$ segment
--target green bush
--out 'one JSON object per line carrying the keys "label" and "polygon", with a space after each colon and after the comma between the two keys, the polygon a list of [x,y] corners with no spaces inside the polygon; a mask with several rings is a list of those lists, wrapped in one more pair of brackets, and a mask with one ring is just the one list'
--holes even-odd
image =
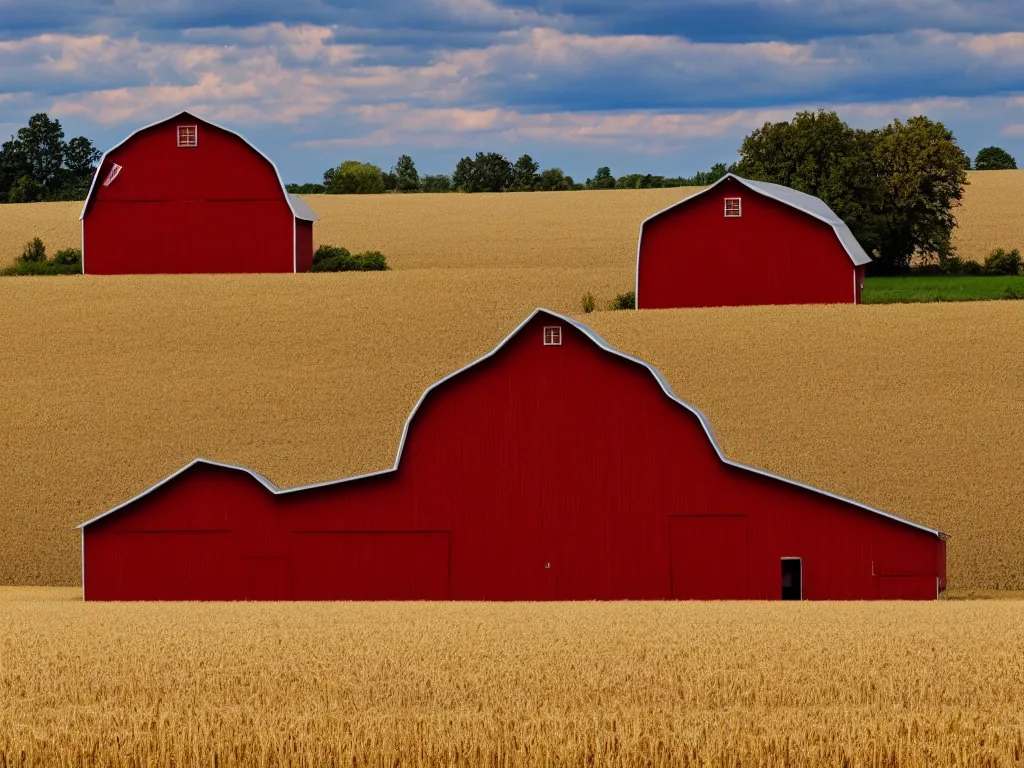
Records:
{"label": "green bush", "polygon": [[369,251],[353,255],[349,250],[341,246],[321,245],[314,254],[311,271],[316,272],[363,271],[383,271],[389,269],[384,255],[378,251]]}
{"label": "green bush", "polygon": [[65,248],[57,251],[51,262],[55,265],[69,266],[74,265],[81,267],[82,257],[81,249],[77,248]]}
{"label": "green bush", "polygon": [[1020,273],[1022,262],[1020,251],[1016,248],[1008,252],[1001,248],[996,248],[986,258],[984,263],[983,272],[989,275],[1017,275]]}
{"label": "green bush", "polygon": [[966,261],[962,262],[959,274],[967,276],[977,276],[983,274],[983,269],[982,265],[974,261]]}
{"label": "green bush", "polygon": [[596,300],[592,293],[588,292],[582,297],[582,306],[584,313],[592,313],[596,307]]}
{"label": "green bush", "polygon": [[43,242],[39,237],[35,237],[32,241],[26,243],[20,257],[20,261],[29,263],[42,262],[46,262],[46,248]]}
{"label": "green bush", "polygon": [[12,266],[0,271],[0,276],[58,275],[67,274],[78,274],[82,272],[81,250],[76,248],[64,249],[58,251],[52,260],[48,261],[46,257],[46,249],[41,239],[37,237],[25,245],[22,254]]}
{"label": "green bush", "polygon": [[1005,289],[1003,298],[1013,300],[1017,300],[1024,299],[1024,291],[1009,286]]}
{"label": "green bush", "polygon": [[630,291],[616,296],[611,305],[611,310],[634,309],[636,304],[634,291]]}

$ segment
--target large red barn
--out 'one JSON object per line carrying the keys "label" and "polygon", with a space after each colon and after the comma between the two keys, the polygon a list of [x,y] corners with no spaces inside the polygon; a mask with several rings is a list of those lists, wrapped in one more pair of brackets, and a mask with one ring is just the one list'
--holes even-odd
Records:
{"label": "large red barn", "polygon": [[282,489],[250,470],[199,459],[129,501],[83,524],[83,581],[86,600],[306,600],[875,599],[934,599],[945,587],[945,534],[820,490],[733,462],[722,454],[702,413],[678,399],[657,370],[612,348],[584,324],[538,309],[492,352],[427,389],[407,421],[393,469],[311,486]]}
{"label": "large red barn", "polygon": [[824,303],[860,303],[865,267],[871,260],[845,223],[819,198],[776,184],[754,181],[728,174],[711,186],[649,217],[641,224],[637,255],[636,307],[645,309],[691,307]]}
{"label": "large red barn", "polygon": [[312,262],[314,213],[299,197],[288,193],[274,164],[239,134],[184,112],[136,131],[103,156],[81,212],[84,274],[308,272]]}

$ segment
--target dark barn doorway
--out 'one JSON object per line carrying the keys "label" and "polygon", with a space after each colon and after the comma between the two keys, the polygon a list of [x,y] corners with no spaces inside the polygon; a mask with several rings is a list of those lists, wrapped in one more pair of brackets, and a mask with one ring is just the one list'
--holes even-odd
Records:
{"label": "dark barn doorway", "polygon": [[782,558],[781,563],[781,600],[802,600],[802,560],[799,558]]}

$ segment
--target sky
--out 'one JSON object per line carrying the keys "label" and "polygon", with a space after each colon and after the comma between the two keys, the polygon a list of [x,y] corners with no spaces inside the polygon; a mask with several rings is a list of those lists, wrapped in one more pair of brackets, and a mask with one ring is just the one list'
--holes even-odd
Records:
{"label": "sky", "polygon": [[350,159],[376,163],[387,171],[404,152],[412,156],[421,174],[451,172],[460,157],[493,150],[513,159],[526,152],[544,167],[560,167],[580,182],[607,164],[614,174],[688,175],[734,159],[744,136],[766,122],[789,120],[800,110],[831,109],[854,127],[871,128],[921,113],[945,124],[972,158],[982,146],[1001,145],[1024,163],[1024,2],[1011,0],[371,0],[0,0],[0,137],[6,138],[40,110],[61,121],[67,136],[85,135],[105,151],[134,130],[184,109],[241,133],[274,160],[286,182],[321,181],[324,169]]}

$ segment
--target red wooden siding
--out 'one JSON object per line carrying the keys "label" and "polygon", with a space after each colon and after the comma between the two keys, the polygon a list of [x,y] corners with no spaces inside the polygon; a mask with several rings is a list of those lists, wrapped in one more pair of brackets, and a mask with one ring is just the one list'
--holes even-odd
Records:
{"label": "red wooden siding", "polygon": [[[727,179],[715,187],[647,221],[642,228],[638,257],[637,298],[639,309],[805,303],[849,303],[859,300],[855,285],[856,268],[829,224],[751,189],[733,179]],[[742,198],[742,217],[724,217],[724,200],[728,197]]]}
{"label": "red wooden siding", "polygon": [[[274,494],[245,471],[199,463],[131,504],[84,526],[85,599],[135,599],[145,583],[152,596],[195,595],[193,573],[209,573],[202,549],[196,566],[189,564],[197,531],[216,532],[227,565],[209,581],[208,598],[390,599],[520,600],[780,598],[780,558],[803,557],[803,595],[809,599],[936,598],[937,578],[944,581],[944,542],[935,534],[842,500],[723,462],[696,415],[666,395],[648,368],[609,352],[564,318],[540,311],[493,355],[428,392],[411,421],[397,470],[329,485]],[[165,546],[149,546],[137,558],[110,544],[142,531],[173,531]],[[544,325],[562,327],[562,346],[542,344]],[[277,560],[253,565],[252,557]]]}
{"label": "red wooden siding", "polygon": [[[296,221],[273,165],[236,135],[185,113],[138,132],[104,156],[83,214],[84,272],[91,274],[257,272],[293,272],[296,261]],[[177,147],[177,126],[197,125],[198,147]],[[122,169],[109,187],[102,184],[115,162]],[[303,220],[302,236],[312,245],[312,224]]]}

